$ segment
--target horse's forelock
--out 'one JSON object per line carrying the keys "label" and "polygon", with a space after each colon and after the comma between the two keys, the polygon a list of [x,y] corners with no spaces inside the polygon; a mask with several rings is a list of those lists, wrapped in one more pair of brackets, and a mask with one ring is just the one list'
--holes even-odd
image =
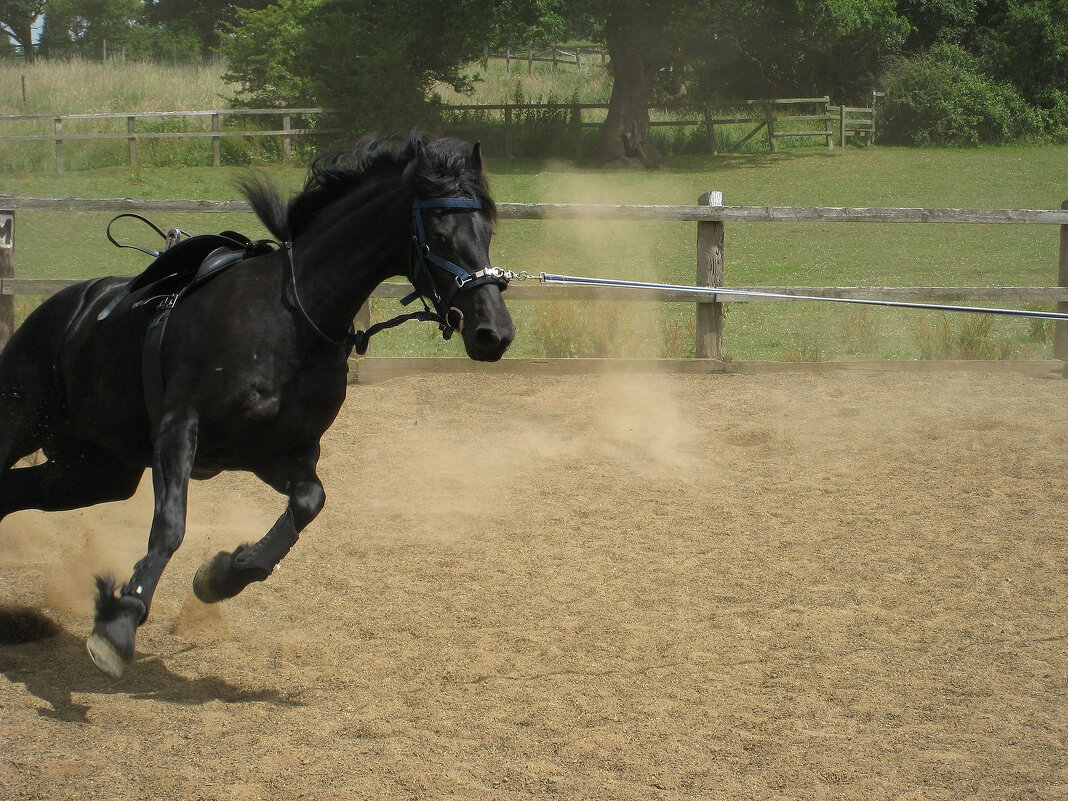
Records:
{"label": "horse's forelock", "polygon": [[488,188],[480,162],[472,159],[473,149],[465,142],[452,138],[428,139],[419,135],[412,135],[407,151],[409,160],[405,170],[406,184],[415,196],[424,198],[437,197],[469,196],[477,198],[490,216],[495,216],[496,209]]}

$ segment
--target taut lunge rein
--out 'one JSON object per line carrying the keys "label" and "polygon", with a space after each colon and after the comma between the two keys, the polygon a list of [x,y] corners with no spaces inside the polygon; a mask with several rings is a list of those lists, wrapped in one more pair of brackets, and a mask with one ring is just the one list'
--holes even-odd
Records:
{"label": "taut lunge rein", "polygon": [[651,290],[677,290],[699,295],[720,296],[760,297],[783,300],[806,301],[819,301],[926,310],[978,313],[1059,321],[1068,321],[1067,313],[1030,310],[920,303],[859,298],[847,298],[779,293],[754,290],[719,287],[704,287],[606,279],[544,273],[533,275],[525,273],[509,273],[510,278],[538,280],[549,285],[564,285]]}

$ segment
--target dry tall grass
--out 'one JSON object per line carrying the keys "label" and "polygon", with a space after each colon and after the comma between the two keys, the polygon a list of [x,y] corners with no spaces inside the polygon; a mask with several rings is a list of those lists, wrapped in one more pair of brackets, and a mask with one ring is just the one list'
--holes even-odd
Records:
{"label": "dry tall grass", "polygon": [[[69,60],[44,60],[32,65],[0,61],[0,114],[67,114],[136,111],[198,110],[227,107],[235,87],[221,79],[226,67],[220,63],[200,65],[166,64],[110,60],[106,63],[73,59]],[[23,103],[23,77],[27,88]]]}

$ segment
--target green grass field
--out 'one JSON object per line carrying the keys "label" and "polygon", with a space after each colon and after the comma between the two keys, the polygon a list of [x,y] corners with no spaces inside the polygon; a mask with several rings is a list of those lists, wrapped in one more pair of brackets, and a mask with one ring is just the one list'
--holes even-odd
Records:
{"label": "green grass field", "polygon": [[[492,188],[499,201],[692,204],[704,190],[721,189],[728,205],[819,205],[993,208],[1056,208],[1068,194],[1068,148],[1051,146],[964,150],[920,150],[878,147],[829,151],[816,148],[777,154],[678,159],[657,172],[580,169],[565,164],[499,160],[489,165]],[[1054,285],[1056,280],[1059,233],[1055,226],[894,225],[761,223],[727,225],[725,274],[727,285]],[[972,317],[806,303],[734,304],[728,307],[725,349],[735,359],[917,358],[936,336],[964,356],[1047,358],[1051,350],[1051,325],[997,319],[987,331]],[[501,221],[493,249],[494,263],[507,268],[694,283],[696,235],[694,224],[543,221]],[[510,355],[690,355],[694,349],[694,311],[684,304],[514,303],[519,336]],[[17,216],[16,268],[22,277],[81,277],[139,271],[145,260],[133,251],[117,251],[104,240],[104,227],[111,214],[22,213]],[[163,168],[139,172],[113,168],[65,173],[0,174],[0,191],[7,194],[51,197],[234,198],[235,169]],[[414,324],[379,336],[373,346],[376,354],[460,354],[459,345],[438,342],[431,327]],[[182,215],[156,222],[197,232],[235,228],[258,236],[263,230],[248,216]],[[288,189],[300,186],[302,168],[272,167],[267,172]],[[375,302],[376,317],[392,312],[392,302]],[[23,314],[36,299],[19,298]]]}

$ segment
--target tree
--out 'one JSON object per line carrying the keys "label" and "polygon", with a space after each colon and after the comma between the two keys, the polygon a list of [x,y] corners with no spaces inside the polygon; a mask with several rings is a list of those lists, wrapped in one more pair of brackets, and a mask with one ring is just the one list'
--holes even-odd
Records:
{"label": "tree", "polygon": [[224,49],[230,61],[230,76],[242,83],[242,98],[281,101],[309,100],[341,110],[354,130],[407,127],[431,121],[429,95],[432,85],[444,82],[460,90],[470,85],[463,68],[477,58],[492,30],[492,2],[488,0],[458,0],[415,4],[402,0],[284,0],[278,5],[241,13]]}
{"label": "tree", "polygon": [[1035,0],[1028,2],[1012,1],[1008,5],[994,35],[987,44],[987,57],[995,74],[1011,82],[1031,102],[1046,107],[1068,105],[1068,0]]}
{"label": "tree", "polygon": [[840,101],[867,99],[888,57],[901,51],[910,29],[908,21],[897,14],[895,0],[775,0],[766,4],[742,0],[720,0],[714,26],[714,44],[701,72],[706,94],[732,99],[833,94]]}
{"label": "tree", "polygon": [[291,106],[315,102],[309,77],[301,73],[299,55],[305,35],[304,20],[309,13],[318,7],[318,0],[281,0],[261,10],[245,9],[238,10],[233,24],[226,27],[227,35],[223,38],[221,49],[226,56],[229,69],[224,78],[239,85],[238,102],[252,107]]}
{"label": "tree", "polygon": [[41,40],[47,47],[60,44],[89,45],[99,47],[104,40],[122,38],[128,33],[133,21],[140,15],[141,5],[140,0],[49,0]]}
{"label": "tree", "polygon": [[46,0],[0,0],[0,33],[5,34],[19,44],[23,48],[24,57],[28,63],[32,63],[36,60],[33,44],[33,29],[36,22],[45,10]]}
{"label": "tree", "polygon": [[657,76],[675,57],[680,37],[678,27],[688,17],[692,22],[704,4],[696,0],[679,0],[669,3],[653,3],[642,0],[629,0],[628,2],[608,3],[604,20],[603,37],[610,56],[613,84],[607,117],[601,129],[601,161],[615,162],[633,158],[648,168],[658,166],[660,160],[650,133],[649,109]]}
{"label": "tree", "polygon": [[636,161],[647,167],[655,167],[660,160],[650,134],[649,111],[658,74],[678,59],[686,43],[692,41],[692,33],[705,27],[713,0],[561,0],[562,13],[572,27],[604,41],[609,54],[613,83],[608,114],[601,130],[601,160],[605,162]]}
{"label": "tree", "polygon": [[491,46],[501,47],[515,43],[521,44],[528,42],[551,43],[560,41],[567,33],[569,27],[559,0],[502,0],[492,4],[492,36],[489,42]]}
{"label": "tree", "polygon": [[908,32],[908,22],[896,14],[895,0],[776,0],[760,3],[749,0],[612,0],[571,0],[567,7],[570,15],[594,20],[594,33],[602,36],[610,53],[613,85],[609,112],[601,133],[601,160],[636,159],[648,167],[659,162],[650,133],[648,112],[659,76],[670,64],[676,71],[690,71],[702,77],[702,96],[733,100],[798,92],[854,96],[870,90],[884,58],[900,49]]}
{"label": "tree", "polygon": [[977,31],[979,6],[987,4],[980,0],[965,0],[902,0],[898,5],[898,12],[911,23],[907,44],[908,51],[916,52],[923,51],[937,43],[944,42],[964,45],[973,39]]}
{"label": "tree", "polygon": [[201,56],[208,57],[222,44],[224,31],[236,21],[241,9],[263,9],[268,6],[269,0],[144,0],[144,19],[146,23],[182,36],[195,35],[200,44]]}

